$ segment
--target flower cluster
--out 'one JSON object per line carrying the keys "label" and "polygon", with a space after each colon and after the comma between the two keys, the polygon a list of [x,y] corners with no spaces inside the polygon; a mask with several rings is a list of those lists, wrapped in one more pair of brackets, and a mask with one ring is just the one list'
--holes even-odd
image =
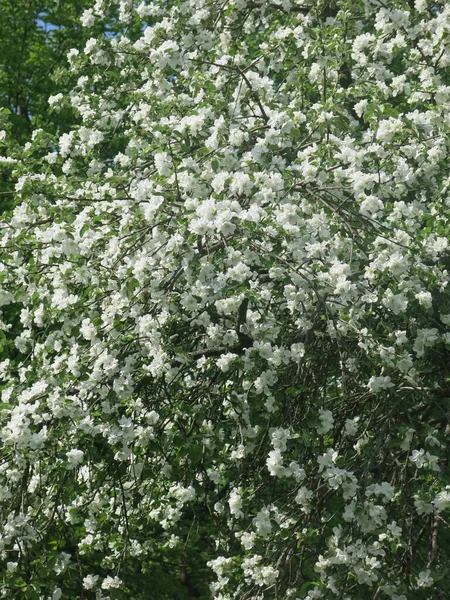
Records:
{"label": "flower cluster", "polygon": [[[121,34],[90,38],[83,52],[70,51],[68,64],[79,80],[67,99],[79,117],[79,125],[51,142],[38,131],[17,168],[17,208],[0,229],[0,323],[11,353],[1,364],[0,466],[1,594],[10,597],[43,576],[39,598],[82,598],[89,589],[99,598],[142,597],[167,568],[166,586],[178,584],[215,600],[293,598],[428,598],[449,592],[438,575],[449,559],[449,528],[444,516],[450,502],[446,452],[450,335],[449,257],[450,7],[440,2],[349,0],[306,3],[295,0],[242,2],[98,0],[81,14],[81,25],[93,32],[97,21],[120,20]],[[26,169],[27,156],[43,156],[39,173]],[[203,582],[189,578],[197,570]]]}

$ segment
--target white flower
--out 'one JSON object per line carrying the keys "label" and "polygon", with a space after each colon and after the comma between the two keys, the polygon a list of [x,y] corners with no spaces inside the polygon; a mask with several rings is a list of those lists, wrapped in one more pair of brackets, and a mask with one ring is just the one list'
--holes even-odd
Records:
{"label": "white flower", "polygon": [[395,345],[402,345],[407,343],[408,341],[407,332],[405,331],[399,330],[395,332],[396,339],[395,343],[397,344]]}
{"label": "white flower", "polygon": [[365,214],[373,215],[383,209],[383,203],[380,199],[373,195],[368,195],[361,203],[359,210],[360,213]]}
{"label": "white flower", "polygon": [[352,419],[346,419],[344,428],[345,432],[348,436],[352,436],[356,435],[357,432],[359,427],[359,423],[360,417],[357,416]]}
{"label": "white flower", "polygon": [[314,589],[309,589],[306,598],[305,596],[305,600],[318,600],[322,598],[323,598],[323,594],[321,590],[317,587],[312,588]]}
{"label": "white flower", "polygon": [[433,346],[438,339],[438,330],[435,328],[431,328],[429,329],[419,329],[417,332],[417,336],[413,346],[413,349],[416,353],[418,357],[423,356],[425,352],[425,348]]}
{"label": "white flower", "polygon": [[401,536],[402,532],[402,528],[398,526],[396,521],[392,521],[391,523],[387,525],[387,529],[390,531],[391,535],[398,537]]}
{"label": "white flower", "polygon": [[400,448],[405,451],[409,451],[413,437],[415,433],[415,429],[411,428],[409,428],[406,432],[403,440],[401,444],[400,443]]}
{"label": "white flower", "polygon": [[367,385],[368,389],[373,393],[377,393],[383,390],[392,388],[394,385],[391,380],[390,376],[372,376],[369,381]]}
{"label": "white flower", "polygon": [[63,99],[63,95],[62,93],[58,93],[58,94],[49,97],[48,100],[48,104],[53,107],[54,106],[60,103]]}
{"label": "white flower", "polygon": [[72,63],[74,58],[79,55],[79,50],[74,48],[73,48],[68,52],[67,57],[67,58],[70,63]]}
{"label": "white flower", "polygon": [[177,499],[180,504],[184,504],[191,501],[195,498],[196,494],[195,490],[192,486],[184,487],[180,484],[176,484],[170,488],[169,492],[173,497]]}
{"label": "white flower", "polygon": [[66,467],[67,469],[71,469],[75,468],[83,462],[84,456],[84,452],[78,449],[73,449],[66,453],[66,455],[68,459],[68,463]]}
{"label": "white flower", "polygon": [[257,581],[258,585],[271,586],[274,584],[279,574],[279,571],[275,569],[271,566],[265,566],[261,568],[260,573],[261,581]]}
{"label": "white flower", "polygon": [[409,460],[415,464],[416,468],[420,469],[424,466],[425,460],[424,456],[425,454],[424,448],[419,450],[413,450],[412,454],[409,456]]}
{"label": "white flower", "polygon": [[240,518],[244,516],[242,509],[242,499],[240,491],[234,487],[230,494],[228,502],[231,514],[237,518]]}
{"label": "white flower", "polygon": [[80,20],[83,27],[91,28],[95,23],[95,18],[93,14],[93,10],[91,9],[87,9],[86,11],[85,9]]}
{"label": "white flower", "polygon": [[266,464],[269,471],[270,475],[277,477],[281,477],[286,474],[286,470],[284,466],[283,467],[283,462],[282,455],[280,450],[272,450],[269,454],[267,459]]}
{"label": "white flower", "polygon": [[171,162],[168,153],[164,152],[154,154],[154,163],[159,175],[168,176],[171,172]]}
{"label": "white flower", "polygon": [[255,541],[256,535],[253,533],[245,532],[240,535],[240,541],[242,545],[246,550],[250,550],[253,548]]}
{"label": "white flower", "polygon": [[414,502],[415,507],[418,515],[429,514],[433,512],[433,505],[419,498],[416,498]]}
{"label": "white flower", "polygon": [[99,576],[90,574],[83,578],[83,587],[86,589],[93,589],[96,584],[96,583],[99,578]]}
{"label": "white flower", "polygon": [[229,567],[232,562],[230,558],[222,557],[224,556],[220,556],[215,559],[213,559],[207,562],[207,566],[213,570],[216,574],[216,575],[220,577],[224,575],[225,570]]}
{"label": "white flower", "polygon": [[54,164],[57,162],[58,156],[56,152],[50,152],[43,158],[50,164]]}
{"label": "white flower", "polygon": [[441,444],[434,435],[435,434],[437,433],[437,429],[432,432],[432,434],[427,435],[425,439],[425,443],[433,447],[438,447],[438,449],[441,445]]}
{"label": "white flower", "polygon": [[304,480],[306,476],[306,472],[305,471],[297,462],[293,461],[291,461],[289,465],[286,469],[286,475],[292,476],[297,482],[300,482]]}
{"label": "white flower", "polygon": [[80,332],[84,338],[84,339],[89,340],[93,340],[96,335],[96,329],[94,325],[92,323],[89,318],[85,318],[82,322],[80,329]]}
{"label": "white flower", "polygon": [[317,461],[319,465],[319,472],[323,472],[323,470],[334,465],[339,455],[337,451],[333,449],[329,449],[327,452],[322,455],[317,457]]}
{"label": "white flower", "polygon": [[420,13],[422,13],[426,11],[428,7],[428,0],[414,0],[414,6],[416,10]]}
{"label": "white flower", "polygon": [[235,129],[231,129],[230,133],[229,140],[230,145],[237,147],[241,146],[246,139],[248,139],[248,133],[245,131],[239,130],[241,129],[233,128]]}
{"label": "white flower", "polygon": [[307,507],[309,506],[309,502],[313,496],[313,492],[303,485],[302,487],[300,487],[297,493],[295,498],[295,502],[303,507]]}
{"label": "white flower", "polygon": [[282,452],[286,451],[287,447],[287,440],[289,440],[291,436],[290,430],[280,427],[272,430],[271,433],[271,442],[274,449]]}
{"label": "white flower", "polygon": [[430,292],[425,291],[421,291],[421,292],[415,294],[415,298],[418,300],[421,305],[427,308],[431,308],[432,306],[432,296]]}
{"label": "white flower", "polygon": [[303,343],[299,342],[299,343],[292,344],[290,349],[291,351],[291,356],[293,361],[299,363],[304,356],[305,354],[305,348]]}
{"label": "white flower", "polygon": [[367,497],[374,495],[380,495],[384,496],[384,501],[390,501],[393,499],[395,490],[393,486],[387,482],[382,482],[382,484],[377,484],[377,483],[369,485],[366,489],[365,493]]}
{"label": "white flower", "polygon": [[207,469],[207,474],[209,478],[212,481],[217,485],[219,484],[221,480],[221,476],[219,471],[215,469]]}
{"label": "white flower", "polygon": [[216,502],[214,506],[214,511],[219,515],[223,513],[224,509],[224,507],[222,503],[220,502]]}
{"label": "white flower", "polygon": [[54,568],[55,573],[58,575],[64,572],[68,565],[70,561],[71,555],[67,553],[63,552],[61,552],[58,556],[55,563]]}
{"label": "white flower", "polygon": [[401,293],[399,294],[395,294],[388,288],[385,293],[384,297],[382,301],[384,306],[390,310],[396,315],[397,315],[405,311],[408,305],[408,301],[405,295]]}
{"label": "white flower", "polygon": [[97,45],[97,40],[94,38],[90,38],[86,43],[85,45],[84,52],[87,55],[91,53]]}
{"label": "white flower", "polygon": [[367,99],[363,99],[354,105],[354,110],[358,116],[359,117],[361,118],[366,109],[368,105],[368,101]]}
{"label": "white flower", "polygon": [[430,575],[431,571],[429,569],[425,569],[427,570],[420,572],[417,581],[417,586],[420,587],[430,587],[433,585],[434,581],[432,577]]}
{"label": "white flower", "polygon": [[222,354],[219,359],[217,359],[216,363],[220,370],[224,372],[228,371],[230,367],[230,365],[238,355],[234,353],[225,353],[227,354]]}
{"label": "white flower", "polygon": [[439,459],[439,457],[431,454],[427,451],[425,455],[426,465],[431,470],[436,472],[440,472]]}
{"label": "white flower", "polygon": [[231,193],[238,195],[245,194],[243,195],[248,195],[253,187],[253,183],[250,178],[248,174],[244,173],[235,173],[230,184],[230,189]]}
{"label": "white flower", "polygon": [[432,503],[435,507],[438,513],[442,512],[447,509],[450,505],[450,486],[447,486],[447,488],[438,493],[433,500]]}
{"label": "white flower", "polygon": [[218,194],[222,193],[225,187],[226,182],[228,178],[231,175],[227,172],[219,172],[214,178],[211,183],[211,185],[215,193]]}
{"label": "white flower", "polygon": [[319,416],[320,424],[317,428],[318,435],[321,435],[329,432],[333,428],[334,424],[334,420],[332,412],[329,410],[319,409]]}
{"label": "white flower", "polygon": [[271,532],[272,528],[270,516],[270,508],[265,507],[260,510],[256,517],[252,521],[256,531],[258,535],[264,538],[268,536]]}
{"label": "white flower", "polygon": [[116,576],[115,577],[107,576],[103,581],[101,585],[102,590],[103,589],[116,589],[120,587],[123,581]]}
{"label": "white flower", "polygon": [[445,325],[450,326],[450,314],[442,314],[441,312],[440,317],[441,320]]}

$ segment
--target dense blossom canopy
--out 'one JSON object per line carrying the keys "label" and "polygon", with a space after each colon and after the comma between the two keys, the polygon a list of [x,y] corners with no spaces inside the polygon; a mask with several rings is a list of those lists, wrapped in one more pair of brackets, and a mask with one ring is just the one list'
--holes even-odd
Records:
{"label": "dense blossom canopy", "polygon": [[[3,380],[0,419],[0,588],[4,598],[68,599],[181,598],[312,600],[316,598],[418,600],[448,598],[450,477],[446,444],[450,406],[450,299],[448,291],[450,183],[450,5],[429,0],[156,0],[145,2],[98,0],[80,18],[86,30],[115,19],[120,33],[89,38],[83,51],[69,51],[69,69],[79,78],[73,91],[49,98],[52,111],[75,109],[80,124],[58,137],[38,129],[19,155],[1,157],[15,167],[17,208],[1,225],[0,300],[7,353],[0,365]],[[7,123],[0,144],[8,145]]]}

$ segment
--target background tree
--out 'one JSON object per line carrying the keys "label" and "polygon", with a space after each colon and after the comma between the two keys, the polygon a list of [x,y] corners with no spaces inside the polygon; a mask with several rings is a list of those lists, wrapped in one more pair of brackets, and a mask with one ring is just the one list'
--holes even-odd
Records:
{"label": "background tree", "polygon": [[[77,115],[68,102],[54,110],[61,102],[63,94],[67,94],[76,82],[76,74],[67,70],[67,52],[73,48],[81,50],[89,37],[99,35],[106,32],[110,35],[116,35],[121,26],[112,14],[110,22],[99,20],[88,28],[83,27],[80,20],[84,10],[89,9],[93,2],[78,0],[67,2],[56,2],[52,0],[5,0],[0,3],[0,108],[4,108],[1,126],[6,134],[0,141],[1,153],[8,158],[21,161],[21,146],[30,141],[33,131],[43,129],[49,134],[61,134],[70,130],[77,121]],[[0,164],[0,174],[1,212],[10,210],[14,204],[13,193],[17,178],[11,177],[11,164],[3,160]]]}
{"label": "background tree", "polygon": [[[48,103],[48,98],[70,89],[74,82],[66,68],[66,54],[72,48],[82,48],[88,36],[80,21],[81,15],[87,3],[80,0],[70,2],[57,2],[45,0],[18,0],[13,2],[5,1],[1,3],[0,28],[0,52],[1,62],[0,85],[0,106],[10,110],[14,137],[17,141],[25,142],[29,140],[34,129],[43,128],[52,133],[67,131],[73,122],[73,114],[66,110],[54,113]],[[96,35],[107,25],[103,23],[91,32]]]}

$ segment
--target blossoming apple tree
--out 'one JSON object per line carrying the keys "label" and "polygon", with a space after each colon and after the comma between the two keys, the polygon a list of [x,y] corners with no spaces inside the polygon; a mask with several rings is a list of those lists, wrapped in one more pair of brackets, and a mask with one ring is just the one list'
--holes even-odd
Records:
{"label": "blossoming apple tree", "polygon": [[447,440],[450,430],[450,297],[448,292],[450,183],[450,5],[426,0],[155,0],[148,2],[97,0],[80,17],[85,28],[114,19],[120,33],[90,38],[82,51],[68,52],[69,68],[79,79],[70,94],[49,99],[53,110],[73,108],[79,124],[59,137],[37,129],[15,164],[17,208],[1,226],[1,300],[5,341],[1,364],[0,579],[1,597],[42,599],[199,598],[229,599],[361,599],[424,600],[448,597],[450,483]]}

